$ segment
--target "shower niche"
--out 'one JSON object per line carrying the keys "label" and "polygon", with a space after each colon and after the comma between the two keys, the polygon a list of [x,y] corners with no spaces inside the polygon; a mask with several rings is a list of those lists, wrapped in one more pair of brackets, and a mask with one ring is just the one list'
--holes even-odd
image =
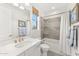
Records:
{"label": "shower niche", "polygon": [[46,38],[59,40],[60,38],[60,27],[61,17],[56,17],[52,18],[44,19],[44,23],[43,34],[43,38]]}

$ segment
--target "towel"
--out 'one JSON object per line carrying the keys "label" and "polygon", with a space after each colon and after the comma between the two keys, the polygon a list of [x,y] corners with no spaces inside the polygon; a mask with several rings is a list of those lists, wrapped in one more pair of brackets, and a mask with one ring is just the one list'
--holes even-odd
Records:
{"label": "towel", "polygon": [[69,42],[71,47],[77,48],[78,44],[78,35],[77,37],[78,33],[78,28],[76,27],[72,27],[74,28],[71,28],[70,41],[71,42]]}
{"label": "towel", "polygon": [[74,48],[77,48],[78,46],[78,27],[74,27]]}
{"label": "towel", "polygon": [[73,27],[71,27],[70,38],[69,43],[70,47],[73,47],[74,43],[74,34]]}
{"label": "towel", "polygon": [[19,36],[26,36],[27,32],[27,31],[26,27],[19,27],[18,32]]}
{"label": "towel", "polygon": [[74,31],[74,35],[73,40],[74,38],[73,43],[73,47],[76,48],[76,28],[74,28],[73,33]]}

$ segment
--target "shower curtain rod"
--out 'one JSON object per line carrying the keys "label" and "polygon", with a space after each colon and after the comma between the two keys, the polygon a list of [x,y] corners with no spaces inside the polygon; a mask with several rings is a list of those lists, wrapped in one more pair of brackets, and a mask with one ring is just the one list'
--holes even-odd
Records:
{"label": "shower curtain rod", "polygon": [[62,14],[70,11],[67,11],[59,13],[46,16],[43,17],[47,17],[57,15]]}

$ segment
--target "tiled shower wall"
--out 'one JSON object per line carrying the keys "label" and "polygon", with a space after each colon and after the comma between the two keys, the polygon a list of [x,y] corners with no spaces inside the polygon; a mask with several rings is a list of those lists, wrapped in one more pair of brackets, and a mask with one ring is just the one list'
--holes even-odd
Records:
{"label": "tiled shower wall", "polygon": [[61,17],[53,17],[55,18],[51,18],[44,20],[44,32],[43,36],[46,38],[55,39],[59,40],[60,36],[60,27]]}

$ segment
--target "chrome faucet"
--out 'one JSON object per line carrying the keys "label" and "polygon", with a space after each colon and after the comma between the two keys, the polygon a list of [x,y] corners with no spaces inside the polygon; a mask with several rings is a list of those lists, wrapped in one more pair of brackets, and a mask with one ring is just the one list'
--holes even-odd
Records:
{"label": "chrome faucet", "polygon": [[23,37],[16,37],[15,43],[21,42],[24,41]]}

